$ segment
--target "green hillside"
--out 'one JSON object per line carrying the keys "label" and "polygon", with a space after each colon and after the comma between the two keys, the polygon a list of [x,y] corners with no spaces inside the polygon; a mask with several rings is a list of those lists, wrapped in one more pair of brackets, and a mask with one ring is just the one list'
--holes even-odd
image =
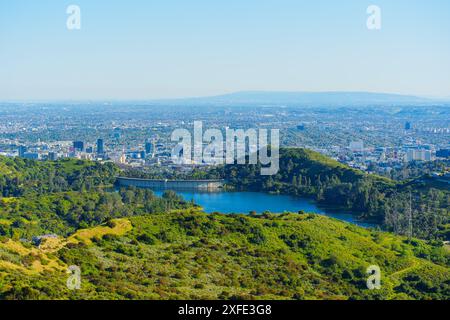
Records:
{"label": "green hillside", "polygon": [[414,235],[421,238],[450,240],[450,231],[446,227],[450,222],[450,190],[447,185],[442,185],[427,183],[396,182],[387,178],[365,173],[359,170],[351,168],[316,152],[298,148],[281,148],[280,153],[280,170],[275,176],[264,176],[260,174],[261,165],[228,165],[213,169],[206,174],[207,177],[226,179],[230,187],[237,189],[281,193],[314,198],[319,203],[347,210],[363,219],[380,223],[385,229],[401,234],[407,234],[409,223],[409,210],[411,206],[413,229]]}
{"label": "green hillside", "polygon": [[14,197],[21,196],[28,193],[44,193],[77,190],[89,190],[96,187],[114,184],[116,175],[119,170],[114,164],[110,163],[102,164],[95,162],[71,159],[67,159],[56,161],[47,161],[43,162],[18,158],[8,158],[0,156],[0,197]]}
{"label": "green hillside", "polygon": [[[205,214],[194,204],[183,200],[173,192],[165,192],[162,197],[156,197],[152,191],[132,188],[111,192],[103,187],[113,182],[118,169],[113,165],[73,160],[46,162],[0,158],[0,299],[333,299],[450,299],[450,253],[439,240],[418,240],[362,228],[326,217],[312,214],[267,214],[258,217],[239,215]],[[265,181],[254,173],[257,167],[247,166],[222,168],[213,174],[234,174],[230,182],[241,181],[241,187],[262,187],[264,191],[326,194],[343,187],[351,191],[339,194],[347,201],[361,199],[371,206],[378,206],[384,191],[399,187],[389,180],[361,173],[315,153],[293,149],[283,151],[280,174]],[[366,269],[372,265],[380,266],[382,274],[381,290],[368,290]],[[82,285],[80,290],[70,291],[66,285],[68,267],[76,265],[81,269]],[[433,189],[414,186],[423,201],[433,201],[442,206],[442,196]],[[303,182],[296,184],[288,180],[290,176],[300,177]],[[48,235],[37,241],[35,237]]]}
{"label": "green hillside", "polygon": [[[1,259],[9,261],[9,265],[0,265],[0,297],[7,299],[194,299],[448,299],[450,295],[449,253],[442,247],[433,247],[420,240],[415,240],[410,244],[403,238],[386,233],[371,231],[322,216],[307,214],[294,214],[272,215],[256,218],[245,216],[208,215],[197,211],[187,210],[161,214],[154,214],[128,218],[133,228],[127,229],[125,221],[119,229],[114,221],[105,227],[80,232],[76,243],[61,239],[62,245],[52,252],[42,252],[26,259],[11,247],[0,244]],[[80,291],[69,291],[65,285],[67,274],[57,267],[37,271],[36,266],[46,265],[43,260],[49,261],[51,257],[55,266],[78,265],[82,272],[82,285]],[[366,269],[371,265],[379,265],[382,273],[382,286],[380,290],[368,290],[366,286]]]}

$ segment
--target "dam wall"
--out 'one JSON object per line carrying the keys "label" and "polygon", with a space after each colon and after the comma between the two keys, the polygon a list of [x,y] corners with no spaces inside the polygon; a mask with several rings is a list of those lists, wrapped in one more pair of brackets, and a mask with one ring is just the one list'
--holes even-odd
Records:
{"label": "dam wall", "polygon": [[223,180],[160,180],[142,179],[122,177],[117,177],[117,184],[124,187],[131,186],[141,188],[165,189],[172,190],[190,190],[194,189],[197,190],[210,191],[219,190],[223,188],[225,181]]}

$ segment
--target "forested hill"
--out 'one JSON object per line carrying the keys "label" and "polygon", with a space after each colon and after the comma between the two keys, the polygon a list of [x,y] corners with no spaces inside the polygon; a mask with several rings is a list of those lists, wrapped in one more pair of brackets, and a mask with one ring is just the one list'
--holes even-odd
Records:
{"label": "forested hill", "polygon": [[[197,207],[168,191],[160,199],[149,190],[129,188],[110,193],[103,187],[113,182],[116,169],[114,165],[72,160],[41,162],[0,158],[2,189],[0,200],[0,299],[449,299],[449,252],[440,241],[424,241],[366,229],[315,214],[267,214],[257,217],[241,215],[206,214]],[[373,265],[381,267],[381,290],[367,289],[367,268]],[[81,290],[69,290],[67,283],[69,266],[79,266],[81,273]],[[331,161],[329,167],[343,171],[342,178],[358,173]],[[372,184],[389,187],[391,182],[376,178]],[[275,184],[284,187],[292,183],[280,181],[288,178],[281,175]],[[311,188],[313,183],[302,177]]]}
{"label": "forested hill", "polygon": [[102,164],[95,162],[71,159],[64,159],[57,161],[38,161],[19,158],[14,158],[0,157],[0,197],[14,197],[21,196],[27,193],[40,193],[38,194],[66,191],[81,190],[90,190],[95,187],[113,185],[117,174],[119,170],[113,163]]}
{"label": "forested hill", "polygon": [[[315,214],[288,214],[253,217],[238,215],[207,214],[191,210],[177,210],[159,214],[155,213],[113,220],[104,225],[76,232],[69,236],[46,240],[38,247],[8,239],[0,241],[0,299],[297,299],[441,299],[449,299],[449,254],[443,247],[433,246],[416,239],[409,244],[407,239],[387,233],[369,230]],[[68,266],[79,266],[81,273],[81,289],[72,291],[66,287]],[[377,265],[381,271],[381,289],[369,290],[367,286],[367,268]]]}
{"label": "forested hill", "polygon": [[448,189],[424,183],[398,182],[382,177],[365,173],[342,164],[318,153],[309,150],[296,148],[280,148],[280,169],[277,175],[271,176],[261,176],[260,171],[261,165],[228,165],[210,170],[206,176],[214,178],[225,178],[232,187],[239,189],[280,193],[311,197],[324,204],[339,207],[350,211],[358,215],[363,219],[374,220],[380,223],[389,230],[404,234],[408,231],[409,221],[409,209],[411,204],[413,231],[415,236],[426,238],[440,238],[449,240],[450,235],[449,218],[450,193]]}
{"label": "forested hill", "polygon": [[[411,181],[396,182],[380,176],[370,175],[342,164],[318,153],[306,149],[290,148],[281,148],[280,153],[280,170],[276,176],[260,176],[260,165],[231,165],[213,169],[207,173],[207,177],[218,177],[227,179],[230,185],[238,189],[242,189],[280,193],[311,197],[321,203],[349,210],[364,219],[377,221],[388,230],[401,234],[409,233],[409,219],[411,215],[413,235],[420,238],[450,240],[450,194],[448,187],[433,183],[426,179]],[[114,164],[68,159],[42,162],[17,158],[0,157],[0,197],[19,197],[30,193],[41,194],[75,191],[89,191],[113,185],[119,170]]]}
{"label": "forested hill", "polygon": [[15,158],[0,157],[0,236],[10,237],[16,239],[22,238],[30,240],[32,237],[47,234],[67,235],[81,228],[96,226],[114,218],[166,211],[177,208],[187,208],[192,206],[173,192],[166,192],[162,198],[155,196],[151,190],[135,189],[126,190],[122,189],[118,192],[108,192],[107,187],[113,187],[119,169],[112,163],[103,164],[96,162],[68,159],[45,162]]}

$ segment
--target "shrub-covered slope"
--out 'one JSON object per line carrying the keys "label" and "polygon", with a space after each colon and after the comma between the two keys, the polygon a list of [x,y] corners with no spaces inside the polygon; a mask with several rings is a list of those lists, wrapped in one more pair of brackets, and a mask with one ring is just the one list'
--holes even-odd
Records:
{"label": "shrub-covered slope", "polygon": [[[449,255],[443,247],[433,247],[420,240],[413,240],[410,245],[406,239],[391,234],[371,231],[319,215],[305,214],[269,215],[264,217],[232,216],[217,214],[209,215],[189,209],[163,214],[154,214],[129,218],[131,230],[123,220],[118,228],[114,221],[103,227],[81,232],[67,240],[60,240],[64,245],[40,254],[36,253],[30,257],[20,255],[13,245],[0,244],[2,260],[8,257],[9,264],[0,264],[0,297],[7,299],[27,298],[58,299],[263,299],[450,299],[450,282]],[[78,265],[82,270],[82,290],[72,292],[66,288],[67,274],[58,268],[45,268],[40,272],[33,272],[34,265],[44,265],[48,260],[58,266]],[[366,268],[378,264],[382,273],[382,286],[380,290],[368,290]],[[28,268],[31,272],[24,272],[20,268]]]}

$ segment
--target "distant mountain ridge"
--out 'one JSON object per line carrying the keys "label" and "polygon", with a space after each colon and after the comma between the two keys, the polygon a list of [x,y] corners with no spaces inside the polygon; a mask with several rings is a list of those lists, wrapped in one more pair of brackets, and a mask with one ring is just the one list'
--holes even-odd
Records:
{"label": "distant mountain ridge", "polygon": [[410,95],[364,92],[316,92],[272,91],[242,91],[233,93],[208,97],[201,97],[180,99],[164,100],[158,100],[157,102],[165,103],[170,102],[175,102],[188,105],[201,105],[205,104],[222,105],[275,105],[298,106],[329,107],[362,106],[393,106],[416,105],[432,105],[441,103],[444,101]]}
{"label": "distant mountain ridge", "polygon": [[[122,107],[124,103],[132,103],[142,105],[159,105],[198,106],[252,106],[256,107],[267,106],[312,107],[336,108],[345,107],[400,107],[411,106],[418,107],[427,106],[450,107],[450,97],[430,97],[389,93],[370,92],[358,91],[325,91],[319,92],[297,91],[238,91],[236,92],[211,96],[205,96],[174,98],[124,99],[100,100],[54,100],[26,101],[29,105],[52,104],[60,104],[71,105],[90,104],[119,105]],[[0,108],[4,107],[9,108],[25,102],[19,101],[0,101]]]}

